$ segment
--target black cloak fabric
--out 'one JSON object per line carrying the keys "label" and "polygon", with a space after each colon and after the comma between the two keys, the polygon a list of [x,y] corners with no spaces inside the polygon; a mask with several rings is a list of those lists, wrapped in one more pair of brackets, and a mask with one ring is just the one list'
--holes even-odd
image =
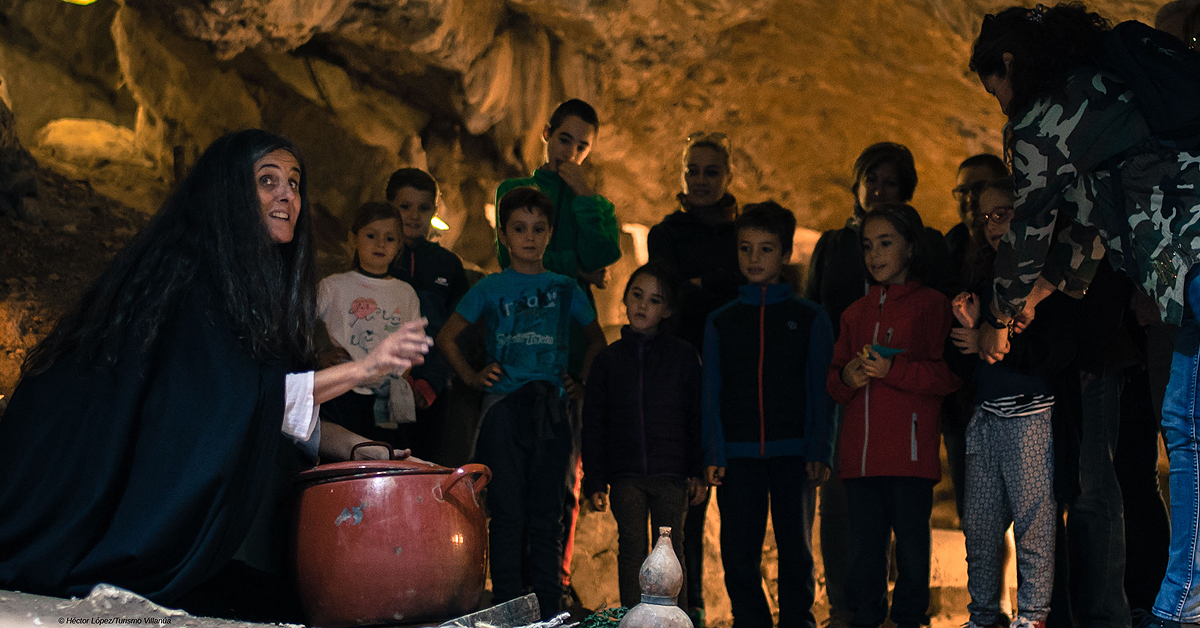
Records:
{"label": "black cloak fabric", "polygon": [[245,352],[204,289],[185,297],[173,320],[165,321],[155,342],[143,352],[138,342],[127,343],[114,367],[101,370],[74,355],[62,358],[44,372],[21,381],[0,423],[0,588],[52,595],[84,595],[98,582],[112,583],[168,605],[219,571],[241,545],[258,509],[281,442],[285,371],[281,363],[261,363]]}

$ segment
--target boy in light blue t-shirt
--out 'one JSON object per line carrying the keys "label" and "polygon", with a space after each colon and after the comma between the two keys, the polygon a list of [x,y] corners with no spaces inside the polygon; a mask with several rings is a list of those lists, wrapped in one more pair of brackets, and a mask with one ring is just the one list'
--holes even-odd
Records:
{"label": "boy in light blue t-shirt", "polygon": [[[572,320],[583,326],[588,343],[582,371],[585,378],[595,355],[605,347],[605,339],[585,294],[574,279],[544,270],[541,260],[550,239],[554,204],[534,187],[513,189],[499,201],[498,232],[511,257],[511,267],[482,279],[466,294],[437,337],[437,346],[465,383],[485,391],[484,410],[476,445],[476,459],[494,472],[488,491],[490,558],[494,602],[503,602],[524,594],[523,562],[544,619],[557,615],[563,591],[561,574],[563,525],[562,511],[574,440],[566,399],[582,399],[583,387],[566,373]],[[469,365],[458,348],[457,338],[467,326],[478,321],[483,321],[490,364],[477,371]],[[528,557],[523,555],[528,538]]]}

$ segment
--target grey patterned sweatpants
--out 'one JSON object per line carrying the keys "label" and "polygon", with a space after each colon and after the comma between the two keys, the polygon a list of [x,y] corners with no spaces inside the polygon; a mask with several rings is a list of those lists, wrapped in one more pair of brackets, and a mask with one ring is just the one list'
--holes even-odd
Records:
{"label": "grey patterned sweatpants", "polygon": [[1033,621],[1044,621],[1048,613],[1053,583],[1056,505],[1053,490],[1053,463],[1051,410],[1025,417],[1005,418],[977,408],[966,430],[966,485],[963,524],[967,553],[971,620],[978,625],[994,624],[998,620],[1000,585],[1003,565],[1001,559],[1006,529],[1012,522],[1016,541],[1019,589],[1017,600],[1020,617]]}

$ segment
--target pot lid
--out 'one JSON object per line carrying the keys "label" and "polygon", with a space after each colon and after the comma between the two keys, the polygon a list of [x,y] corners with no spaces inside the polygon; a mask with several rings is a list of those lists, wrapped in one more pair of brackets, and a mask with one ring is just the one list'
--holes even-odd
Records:
{"label": "pot lid", "polygon": [[388,475],[409,475],[450,474],[455,470],[434,463],[417,459],[406,459],[404,460],[361,460],[323,464],[297,474],[295,481],[300,484],[321,481]]}

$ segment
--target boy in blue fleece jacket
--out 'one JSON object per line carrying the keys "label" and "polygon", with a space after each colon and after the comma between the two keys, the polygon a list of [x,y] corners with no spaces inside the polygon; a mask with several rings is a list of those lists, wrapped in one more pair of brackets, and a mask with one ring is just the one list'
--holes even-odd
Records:
{"label": "boy in blue fleece jacket", "polygon": [[[795,295],[789,283],[780,282],[784,267],[791,254],[796,222],[793,213],[771,201],[749,205],[736,221],[739,265],[748,282],[735,300],[715,311],[707,321],[704,344],[702,422],[707,481],[716,486],[722,525],[720,543],[726,583],[735,625],[771,628],[772,618],[761,584],[761,552],[769,504],[775,527],[779,558],[779,628],[814,628],[816,622],[811,610],[815,594],[811,537],[815,505],[815,486],[829,478],[833,458],[834,432],[828,421],[828,398],[823,385],[833,349],[833,328],[823,307]],[[798,470],[805,470],[808,482],[796,480]]]}

